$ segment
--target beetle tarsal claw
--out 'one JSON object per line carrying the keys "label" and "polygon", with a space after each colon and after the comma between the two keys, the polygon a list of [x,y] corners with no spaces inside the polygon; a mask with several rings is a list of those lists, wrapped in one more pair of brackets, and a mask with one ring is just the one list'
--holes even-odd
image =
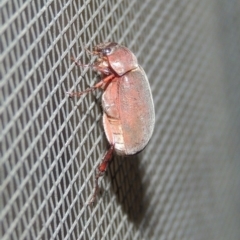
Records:
{"label": "beetle tarsal claw", "polygon": [[72,92],[66,92],[66,93],[70,99],[71,98],[73,97]]}
{"label": "beetle tarsal claw", "polygon": [[69,98],[71,98],[75,96],[81,96],[82,94],[82,92],[66,92],[66,94],[67,94]]}
{"label": "beetle tarsal claw", "polygon": [[87,205],[89,205],[89,206],[93,204],[95,201],[99,191],[98,178],[97,176],[95,180],[95,185],[93,193]]}

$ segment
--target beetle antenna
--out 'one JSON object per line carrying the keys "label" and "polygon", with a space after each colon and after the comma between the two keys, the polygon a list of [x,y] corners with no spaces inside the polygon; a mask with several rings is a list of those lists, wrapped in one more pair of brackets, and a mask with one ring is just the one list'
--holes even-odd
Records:
{"label": "beetle antenna", "polygon": [[99,53],[95,51],[90,51],[85,45],[84,47],[85,50],[88,54],[93,55],[97,55]]}
{"label": "beetle antenna", "polygon": [[86,47],[84,47],[85,50],[88,54],[93,55],[94,55],[94,52],[92,52]]}

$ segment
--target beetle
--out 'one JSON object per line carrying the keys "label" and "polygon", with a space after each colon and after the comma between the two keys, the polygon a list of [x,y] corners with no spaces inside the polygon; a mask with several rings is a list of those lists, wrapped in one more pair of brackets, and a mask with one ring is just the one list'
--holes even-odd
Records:
{"label": "beetle", "polygon": [[95,200],[99,189],[98,179],[105,173],[114,153],[121,156],[127,156],[136,154],[143,150],[149,141],[153,132],[155,121],[155,115],[153,99],[148,79],[143,69],[138,63],[136,56],[126,47],[114,42],[107,42],[96,45],[93,49],[93,51],[87,50],[91,55],[98,57],[93,64],[84,65],[75,60],[74,61],[77,66],[89,67],[96,71],[101,73],[102,79],[93,86],[81,92],[69,92],[69,97],[80,96],[99,88],[103,89],[102,101],[103,117],[103,125],[106,136],[110,146],[103,157],[100,165],[98,166],[95,178],[95,187],[91,198],[88,204],[92,204]]}

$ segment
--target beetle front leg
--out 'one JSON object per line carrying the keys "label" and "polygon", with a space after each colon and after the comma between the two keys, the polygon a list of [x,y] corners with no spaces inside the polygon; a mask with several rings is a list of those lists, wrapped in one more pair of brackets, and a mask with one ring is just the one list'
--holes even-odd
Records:
{"label": "beetle front leg", "polygon": [[67,92],[67,94],[68,94],[70,98],[75,96],[79,97],[84,94],[88,93],[95,90],[99,88],[102,88],[116,77],[114,76],[116,75],[112,74],[108,76],[103,79],[92,87],[88,88],[85,90],[81,92]]}
{"label": "beetle front leg", "polygon": [[98,181],[99,177],[103,176],[106,171],[109,164],[112,159],[114,148],[114,146],[113,143],[105,154],[101,163],[98,167],[96,176],[95,177],[95,185],[93,193],[91,198],[87,205],[89,205],[93,204],[99,191],[99,186]]}

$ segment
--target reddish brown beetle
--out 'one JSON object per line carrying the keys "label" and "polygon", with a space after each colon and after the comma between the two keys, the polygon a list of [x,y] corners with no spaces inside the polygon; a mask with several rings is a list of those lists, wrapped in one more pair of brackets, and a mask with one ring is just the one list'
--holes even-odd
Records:
{"label": "reddish brown beetle", "polygon": [[96,61],[90,65],[85,65],[75,62],[78,66],[90,67],[102,74],[102,80],[95,85],[81,92],[69,93],[69,97],[80,96],[85,93],[92,91],[98,88],[102,88],[104,92],[102,96],[103,120],[103,124],[107,139],[110,145],[110,147],[105,154],[101,163],[98,168],[95,180],[95,187],[92,198],[90,199],[89,204],[94,202],[99,188],[98,183],[99,177],[103,175],[106,170],[114,152],[119,155],[126,156],[135,154],[144,149],[151,137],[154,129],[155,117],[154,106],[151,92],[148,80],[144,70],[140,67],[134,54],[127,48],[117,43],[110,42],[106,43],[102,43],[94,47],[94,50],[90,53],[98,57]]}

